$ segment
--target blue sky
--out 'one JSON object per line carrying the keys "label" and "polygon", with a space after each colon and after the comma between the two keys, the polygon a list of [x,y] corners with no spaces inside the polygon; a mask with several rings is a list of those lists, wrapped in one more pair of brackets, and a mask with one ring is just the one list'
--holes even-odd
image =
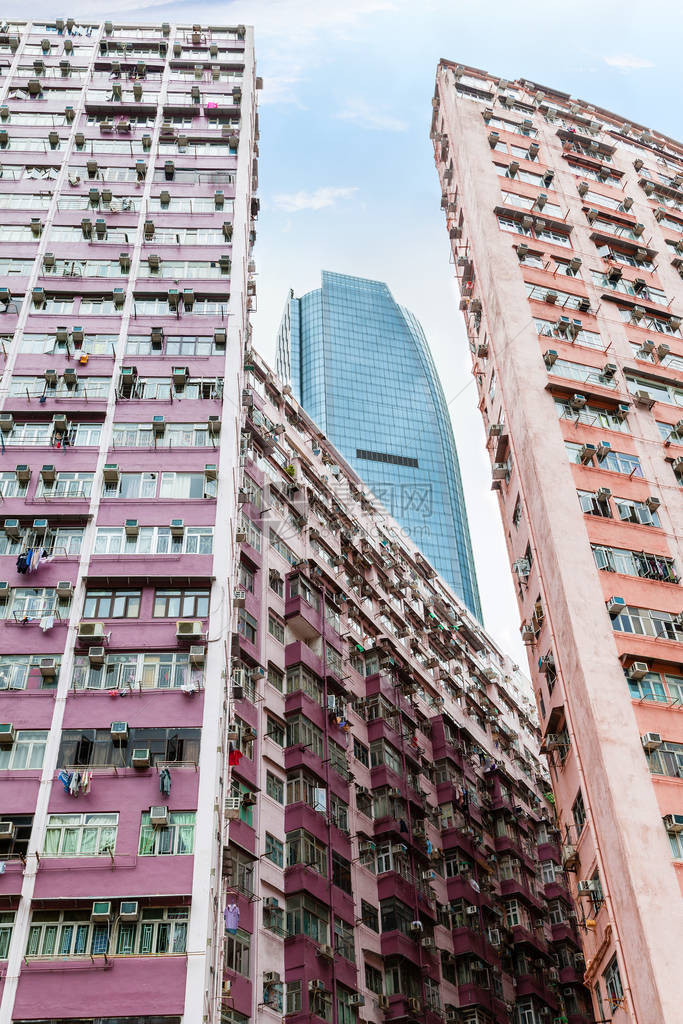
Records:
{"label": "blue sky", "polygon": [[[453,420],[467,502],[486,625],[498,641],[524,664],[516,609],[496,502],[490,490],[490,471],[457,299],[429,133],[435,67],[441,56],[511,79],[523,76],[622,114],[629,119],[681,139],[680,68],[681,15],[679,5],[652,0],[646,6],[633,0],[565,3],[435,0],[408,3],[403,0],[257,0],[220,3],[106,2],[98,6],[70,1],[69,15],[136,22],[247,23],[255,25],[258,71],[266,80],[260,96],[260,212],[255,253],[260,277],[254,342],[264,356],[274,362],[274,337],[289,287],[299,294],[319,285],[321,268],[386,280],[397,299],[419,317],[431,344]],[[40,0],[30,6],[34,18],[65,13]],[[5,0],[3,16],[22,17],[26,3]]]}

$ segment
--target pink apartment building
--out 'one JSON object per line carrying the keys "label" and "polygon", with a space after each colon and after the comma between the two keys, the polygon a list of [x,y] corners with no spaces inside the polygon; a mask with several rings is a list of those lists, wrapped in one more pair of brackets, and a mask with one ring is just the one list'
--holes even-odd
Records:
{"label": "pink apartment building", "polygon": [[225,687],[230,622],[242,354],[253,285],[248,262],[257,211],[255,80],[252,33],[243,27],[97,25],[60,21],[0,25],[0,335],[2,362],[1,454],[0,801],[0,1020],[13,1021],[215,1022],[221,1018],[223,988],[217,967],[224,933],[221,881],[222,788],[227,758]]}
{"label": "pink apartment building", "polygon": [[509,82],[446,60],[438,65],[431,134],[478,391],[521,615],[563,842],[563,863],[572,882],[596,1021],[678,1024],[682,1016],[678,953],[683,933],[681,886],[683,879],[683,599],[680,582],[683,524],[683,343],[681,335],[683,244],[683,147],[675,141],[580,100],[525,80]]}

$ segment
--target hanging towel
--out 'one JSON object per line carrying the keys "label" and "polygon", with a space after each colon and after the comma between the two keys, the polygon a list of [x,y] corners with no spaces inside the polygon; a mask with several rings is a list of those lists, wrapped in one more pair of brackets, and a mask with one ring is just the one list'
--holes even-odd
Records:
{"label": "hanging towel", "polygon": [[229,766],[238,766],[243,756],[240,750],[233,749],[229,751]]}
{"label": "hanging towel", "polygon": [[170,794],[172,781],[170,772],[167,768],[163,768],[160,773],[160,792],[167,797]]}
{"label": "hanging towel", "polygon": [[47,631],[53,628],[54,624],[54,615],[46,615],[41,618],[40,623],[40,627],[43,632]]}
{"label": "hanging towel", "polygon": [[235,934],[238,927],[240,914],[238,905],[235,903],[229,903],[225,909],[224,914],[225,930],[231,934]]}

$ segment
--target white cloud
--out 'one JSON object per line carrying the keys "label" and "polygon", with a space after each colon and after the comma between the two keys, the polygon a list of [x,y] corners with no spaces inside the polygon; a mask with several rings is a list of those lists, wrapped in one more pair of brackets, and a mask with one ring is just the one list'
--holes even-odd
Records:
{"label": "white cloud", "polygon": [[622,54],[613,56],[606,56],[603,58],[606,64],[617,69],[625,71],[654,68],[655,64],[647,59],[638,57],[630,54]]}
{"label": "white cloud", "polygon": [[311,192],[307,192],[302,190],[295,193],[283,193],[273,196],[274,207],[289,213],[295,213],[304,210],[318,210],[335,205],[337,200],[350,198],[359,190],[355,187],[321,187]]}
{"label": "white cloud", "polygon": [[335,115],[337,119],[352,122],[360,127],[378,131],[393,132],[402,132],[408,130],[408,123],[394,116],[383,113],[363,100],[357,100],[348,104],[346,108]]}

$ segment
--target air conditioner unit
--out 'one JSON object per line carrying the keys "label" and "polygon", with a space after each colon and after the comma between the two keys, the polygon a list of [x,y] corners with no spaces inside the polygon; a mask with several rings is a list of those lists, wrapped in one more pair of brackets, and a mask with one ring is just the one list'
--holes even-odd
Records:
{"label": "air conditioner unit", "polygon": [[[271,910],[279,908],[279,900],[274,897],[266,897],[263,902],[264,909],[268,909]],[[279,981],[279,974],[278,979]]]}
{"label": "air conditioner unit", "polygon": [[20,527],[19,520],[15,518],[10,518],[5,520],[3,526],[6,536],[17,539],[20,535]]}
{"label": "air conditioner unit", "polygon": [[14,419],[12,413],[0,413],[0,430],[7,433],[12,431],[14,426]]}
{"label": "air conditioner unit", "polygon": [[168,806],[162,805],[152,805],[149,812],[150,818],[150,822],[153,827],[167,827],[169,823],[169,811]]}
{"label": "air conditioner unit", "polygon": [[97,901],[93,903],[90,916],[92,921],[99,922],[105,922],[110,920],[112,915],[110,901]]}
{"label": "air conditioner unit", "polygon": [[254,806],[257,802],[257,797],[255,793],[248,791],[242,794],[241,801],[242,806]]}
{"label": "air conditioner unit", "polygon": [[325,992],[325,985],[323,981],[319,979],[313,979],[308,981],[308,986],[309,992]]}
{"label": "air conditioner unit", "polygon": [[478,914],[478,908],[473,905],[468,905],[466,908],[466,915],[470,916],[474,916]]}
{"label": "air conditioner unit", "polygon": [[106,483],[118,483],[120,478],[120,473],[118,464],[105,464],[103,470],[103,478]]}
{"label": "air conditioner unit", "polygon": [[683,814],[668,814],[663,817],[663,822],[667,831],[671,833],[679,833],[683,832]]}
{"label": "air conditioner unit", "polygon": [[241,798],[237,797],[228,797],[225,801],[225,816],[230,820],[235,820],[239,818],[242,804]]}
{"label": "air conditioner unit", "polygon": [[32,529],[38,534],[43,534],[47,531],[48,527],[48,520],[43,518],[33,520]]}
{"label": "air conditioner unit", "polygon": [[585,407],[587,403],[587,399],[585,395],[576,393],[571,396],[569,401],[570,407],[574,409],[579,410]]}
{"label": "air conditioner unit", "polygon": [[101,646],[91,646],[88,651],[88,656],[89,664],[95,666],[100,666],[104,664],[105,660],[105,648]]}
{"label": "air conditioner unit", "polygon": [[611,489],[606,487],[600,487],[596,492],[596,499],[600,502],[606,502],[610,499],[611,495]]}
{"label": "air conditioner unit", "polygon": [[420,1013],[422,1008],[420,999],[411,996],[408,1000],[408,1005],[411,1012],[416,1013]]}
{"label": "air conditioner unit", "polygon": [[216,480],[218,473],[216,464],[206,464],[204,468],[204,473],[206,480]]}
{"label": "air conditioner unit", "polygon": [[[279,972],[273,971],[266,971],[263,975],[263,982],[264,986],[272,986],[281,984],[281,976]],[[267,902],[268,901],[264,901],[264,908]]]}
{"label": "air conditioner unit", "polygon": [[206,654],[206,647],[198,645],[192,645],[189,650],[189,661],[191,665],[198,666],[202,666],[205,664]]}
{"label": "air conditioner unit", "polygon": [[176,624],[176,635],[178,639],[200,637],[203,635],[202,622],[199,620],[178,620]]}
{"label": "air conditioner unit", "polygon": [[381,994],[377,996],[378,1007],[383,1010],[388,1010],[390,1007],[390,1001],[388,996]]}
{"label": "air conditioner unit", "polygon": [[575,866],[578,860],[578,855],[575,845],[567,844],[562,847],[562,866],[568,870]]}
{"label": "air conditioner unit", "polygon": [[647,751],[651,751],[661,747],[663,740],[660,734],[653,732],[648,732],[641,736],[641,741],[643,748]]}
{"label": "air conditioner unit", "polygon": [[624,609],[626,605],[625,599],[619,596],[612,596],[607,600],[606,605],[608,611],[611,617],[613,618],[620,614]]}
{"label": "air conditioner unit", "polygon": [[580,880],[577,884],[577,892],[580,894],[587,894],[594,893],[599,891],[599,883],[595,880],[592,879],[588,880]]}
{"label": "air conditioner unit", "polygon": [[619,403],[615,409],[612,414],[616,419],[623,422],[626,418],[630,410],[629,404],[625,403]]}
{"label": "air conditioner unit", "polygon": [[172,519],[170,522],[170,528],[171,536],[177,538],[182,538],[184,535],[184,519]]}
{"label": "air conditioner unit", "polygon": [[57,659],[53,657],[41,658],[39,666],[41,677],[45,679],[54,679],[57,673]]}
{"label": "air conditioner unit", "polygon": [[602,462],[610,451],[611,447],[610,443],[603,440],[598,443],[595,453],[599,461]]}
{"label": "air conditioner unit", "polygon": [[137,920],[139,916],[139,902],[135,900],[128,900],[120,902],[119,919],[125,921],[130,921]]}
{"label": "air conditioner unit", "polygon": [[551,368],[558,359],[558,354],[556,350],[549,349],[543,354],[544,361],[547,367]]}
{"label": "air conditioner unit", "polygon": [[630,666],[627,673],[627,677],[632,680],[642,680],[649,671],[649,667],[647,663],[639,661],[635,661]]}
{"label": "air conditioner unit", "polygon": [[219,416],[215,415],[208,416],[208,431],[209,435],[215,436],[220,434],[221,426],[221,421]]}
{"label": "air conditioner unit", "polygon": [[651,409],[655,403],[655,399],[651,397],[650,393],[642,388],[634,392],[634,397],[636,404]]}
{"label": "air conditioner unit", "polygon": [[421,939],[421,944],[422,948],[429,949],[435,949],[436,947],[435,941],[433,937],[428,936]]}
{"label": "air conditioner unit", "polygon": [[149,748],[136,748],[132,750],[131,761],[133,768],[138,769],[145,769],[151,766],[151,754]]}
{"label": "air conditioner unit", "polygon": [[81,621],[78,627],[78,631],[77,635],[79,640],[87,640],[102,639],[105,634],[104,623],[100,622]]}
{"label": "air conditioner unit", "polygon": [[139,524],[138,520],[134,519],[127,519],[124,526],[125,532],[126,537],[133,538],[137,538],[139,534]]}
{"label": "air conditioner unit", "polygon": [[9,723],[0,723],[0,748],[7,748],[13,746],[16,738],[16,731],[13,725]]}
{"label": "air conditioner unit", "polygon": [[421,873],[422,880],[429,882],[434,881],[437,877],[436,872],[432,870],[428,870]]}
{"label": "air conditioner unit", "polygon": [[6,821],[0,821],[0,840],[13,840],[15,833],[15,826],[14,822]]}
{"label": "air conditioner unit", "polygon": [[492,478],[494,481],[499,480],[505,480],[508,474],[508,467],[507,463],[494,463],[492,469]]}
{"label": "air conditioner unit", "polygon": [[112,742],[119,745],[123,745],[127,744],[129,736],[129,727],[127,722],[123,721],[115,721],[111,723],[110,732]]}

